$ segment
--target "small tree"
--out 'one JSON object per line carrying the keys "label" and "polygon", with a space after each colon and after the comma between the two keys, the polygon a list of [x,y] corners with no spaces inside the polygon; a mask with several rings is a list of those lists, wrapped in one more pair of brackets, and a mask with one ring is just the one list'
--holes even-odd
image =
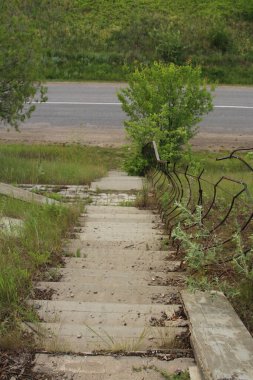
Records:
{"label": "small tree", "polygon": [[41,76],[42,58],[40,37],[38,31],[31,21],[22,10],[21,3],[16,0],[11,0],[0,3],[0,122],[6,123],[17,128],[19,123],[30,117],[31,113],[36,107],[32,104],[32,100],[45,101],[45,88],[43,88],[38,80]]}
{"label": "small tree", "polygon": [[158,145],[160,153],[162,159],[169,160],[174,160],[181,155],[183,145],[187,143],[197,132],[197,125],[201,120],[201,116],[212,110],[212,97],[210,93],[207,89],[206,84],[201,75],[201,69],[188,66],[177,66],[173,64],[167,65],[159,63],[155,63],[150,67],[146,67],[141,70],[137,70],[130,76],[129,87],[123,89],[118,93],[118,97],[122,104],[123,109],[129,117],[125,124],[128,135],[132,143],[132,153],[126,161],[126,168],[130,174],[134,174],[141,173],[145,167],[146,163],[142,155],[142,148],[150,141],[155,140]]}

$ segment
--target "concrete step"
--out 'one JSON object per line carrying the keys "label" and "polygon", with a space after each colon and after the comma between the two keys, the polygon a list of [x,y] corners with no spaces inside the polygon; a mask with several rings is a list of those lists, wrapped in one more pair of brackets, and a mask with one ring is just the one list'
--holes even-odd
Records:
{"label": "concrete step", "polygon": [[137,327],[102,325],[91,325],[67,323],[47,323],[41,322],[37,324],[28,324],[38,331],[37,337],[40,337],[38,343],[42,347],[48,351],[69,352],[78,353],[104,350],[112,352],[125,351],[154,350],[157,349],[169,349],[178,347],[180,341],[179,337],[186,331],[186,327]]}
{"label": "concrete step", "polygon": [[134,214],[118,213],[113,215],[109,214],[94,213],[92,212],[83,217],[80,217],[79,220],[80,223],[84,223],[85,225],[92,222],[95,223],[107,222],[108,223],[112,222],[123,223],[156,223],[160,223],[161,225],[161,220],[156,216],[158,215],[148,214]]}
{"label": "concrete step", "polygon": [[118,242],[127,241],[132,242],[136,244],[143,242],[145,242],[153,245],[159,243],[164,236],[159,230],[153,229],[142,224],[134,224],[122,223],[115,225],[99,225],[96,227],[88,225],[83,228],[81,228],[81,232],[76,233],[76,237],[79,237],[80,241],[98,240],[102,240],[106,242]]}
{"label": "concrete step", "polygon": [[180,281],[185,279],[185,274],[181,272],[173,272],[169,273],[150,271],[123,271],[107,269],[103,270],[99,269],[94,269],[92,270],[84,268],[67,268],[59,268],[58,273],[62,276],[61,281],[72,283],[74,284],[79,283],[90,283],[94,282],[105,283],[113,283],[119,287],[122,285],[125,286],[133,284],[140,285],[144,284],[148,285],[159,285],[158,281],[159,282],[163,282],[165,285],[169,284],[170,280],[176,280]]}
{"label": "concrete step", "polygon": [[141,236],[137,239],[134,240],[130,238],[124,240],[120,240],[116,237],[112,240],[103,239],[98,239],[94,235],[90,240],[87,235],[82,235],[77,233],[75,236],[79,240],[78,247],[80,248],[91,247],[94,249],[105,249],[117,250],[115,249],[122,250],[127,249],[142,250],[159,251],[162,246],[162,240],[165,240],[162,235],[161,238],[147,237],[147,236],[141,239]]}
{"label": "concrete step", "polygon": [[61,301],[36,300],[34,301],[30,301],[38,312],[39,317],[45,322],[72,323],[76,324],[97,325],[106,326],[104,325],[138,327],[150,326],[154,325],[175,326],[185,324],[185,321],[175,318],[175,312],[179,312],[181,305],[167,305],[155,304],[147,305],[108,303]]}
{"label": "concrete step", "polygon": [[121,255],[109,254],[105,255],[95,254],[90,254],[85,258],[81,258],[68,257],[64,259],[67,268],[72,268],[95,269],[100,268],[100,270],[111,269],[109,270],[130,271],[153,271],[170,272],[179,270],[182,261],[171,261],[159,260],[153,259],[152,261],[147,257],[143,259],[133,257],[129,257],[125,255]]}
{"label": "concrete step", "polygon": [[96,214],[100,214],[104,215],[109,214],[110,216],[118,214],[146,215],[156,215],[156,213],[154,214],[152,211],[148,210],[141,210],[135,207],[114,206],[99,206],[87,205],[85,208],[85,213],[80,216],[84,216],[87,214],[91,215]]}
{"label": "concrete step", "polygon": [[151,261],[153,258],[158,257],[163,259],[170,258],[174,258],[175,254],[175,251],[170,251],[150,250],[145,248],[141,249],[139,247],[135,248],[126,246],[122,248],[114,243],[110,246],[109,244],[105,244],[105,246],[99,244],[99,247],[95,247],[91,246],[86,243],[82,242],[78,239],[71,239],[65,244],[64,251],[65,253],[74,255],[78,254],[85,255],[90,255],[95,254],[103,256],[111,255],[122,255],[135,258],[139,258],[144,257]]}
{"label": "concrete step", "polygon": [[43,290],[47,293],[51,288],[55,291],[51,298],[54,300],[66,300],[90,302],[128,303],[135,304],[164,303],[172,303],[178,290],[177,286],[147,286],[147,284],[134,283],[128,284],[124,283],[121,287],[116,283],[96,281],[92,282],[93,283],[76,281],[77,282],[40,282],[36,284],[36,288]]}
{"label": "concrete step", "polygon": [[121,177],[128,178],[141,179],[144,177],[134,176],[130,176],[124,171],[116,170],[112,170],[108,172],[107,176],[110,177],[118,177],[123,178]]}
{"label": "concrete step", "polygon": [[119,191],[140,191],[143,187],[143,182],[142,178],[138,177],[116,176],[116,175],[112,177],[106,177],[99,180],[91,183],[90,189],[95,191],[98,189],[102,190]]}
{"label": "concrete step", "polygon": [[37,354],[35,358],[36,364],[33,370],[36,373],[41,373],[56,376],[61,374],[66,376],[69,375],[66,379],[79,380],[153,380],[160,380],[164,379],[163,372],[168,375],[181,371],[185,371],[194,365],[194,359],[185,357],[168,361],[163,361],[153,357],[147,357],[133,356],[129,357],[123,356],[85,356]]}

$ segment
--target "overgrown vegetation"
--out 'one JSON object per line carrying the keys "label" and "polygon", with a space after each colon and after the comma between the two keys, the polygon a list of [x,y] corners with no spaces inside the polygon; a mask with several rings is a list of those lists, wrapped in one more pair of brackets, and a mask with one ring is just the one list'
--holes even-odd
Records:
{"label": "overgrown vegetation", "polygon": [[[7,3],[12,12],[13,18],[21,13],[23,19],[27,19],[35,30],[30,43],[34,43],[39,36],[43,59],[43,69],[37,74],[48,79],[73,80],[123,80],[138,64],[149,64],[155,61],[161,61],[166,63],[202,65],[204,74],[212,81],[217,79],[222,83],[232,83],[253,84],[253,39],[252,29],[253,11],[252,2],[247,0],[198,0],[168,0],[118,1],[108,0],[97,2],[90,0],[53,0],[49,2],[45,0],[27,0],[20,2],[12,0]],[[21,27],[17,35],[24,35]]]}
{"label": "overgrown vegetation", "polygon": [[[180,223],[172,230],[172,237],[178,242],[180,242],[180,250],[186,253],[184,257],[186,262],[189,276],[187,281],[188,287],[192,290],[219,290],[224,292],[231,301],[240,316],[251,333],[253,334],[253,248],[246,253],[242,238],[240,232],[234,234],[232,243],[229,248],[222,246],[220,236],[212,233],[202,222],[202,208],[198,206],[195,213],[191,213],[181,205],[179,205],[185,215],[185,220],[181,225]],[[253,234],[249,237],[253,240]]]}
{"label": "overgrown vegetation", "polygon": [[[214,154],[194,153],[190,159],[197,158],[186,174],[183,168],[189,161],[179,164],[176,170],[171,167],[169,176],[161,175],[157,172],[152,174],[155,187],[156,198],[168,230],[172,238],[170,243],[184,259],[188,273],[188,285],[190,289],[210,290],[214,289],[223,291],[230,300],[249,331],[253,334],[253,252],[252,248],[253,232],[251,217],[252,211],[252,172],[238,160],[232,159],[218,162],[214,161]],[[200,194],[198,176],[201,166],[205,167],[204,180],[200,180],[202,189]],[[251,154],[242,155],[250,164],[252,159]],[[240,193],[244,188],[245,181],[249,185],[247,191]],[[223,178],[215,189],[212,184],[217,181]],[[229,177],[235,178],[238,182],[229,181]],[[178,189],[171,190],[177,181]],[[241,194],[234,198],[236,194]],[[169,178],[173,179],[172,183]]]}
{"label": "overgrown vegetation", "polygon": [[20,226],[0,230],[0,344],[1,348],[17,346],[23,343],[19,338],[18,326],[21,320],[30,320],[35,318],[33,312],[27,305],[26,301],[30,294],[32,286],[32,280],[39,276],[42,268],[44,270],[52,264],[56,265],[58,260],[61,256],[62,240],[68,231],[75,223],[80,211],[78,206],[72,208],[55,205],[44,205],[28,204],[18,200],[8,198],[0,196],[0,210],[1,216],[20,218],[24,223]]}
{"label": "overgrown vegetation", "polygon": [[118,149],[94,147],[83,146],[41,145],[29,145],[21,144],[5,145],[0,146],[0,181],[9,183],[54,184],[88,184],[95,179],[104,176],[109,169],[115,169],[120,167],[124,153],[122,149]]}

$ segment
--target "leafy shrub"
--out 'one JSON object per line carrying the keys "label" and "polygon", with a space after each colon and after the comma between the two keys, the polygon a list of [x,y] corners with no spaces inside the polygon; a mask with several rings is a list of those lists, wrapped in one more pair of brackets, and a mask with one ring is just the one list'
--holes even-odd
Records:
{"label": "leafy shrub", "polygon": [[121,90],[118,95],[119,99],[122,103],[122,107],[130,119],[124,122],[128,135],[132,144],[132,153],[127,157],[126,168],[131,167],[130,174],[135,166],[136,172],[142,173],[145,168],[146,163],[143,159],[142,152],[143,147],[152,140],[155,140],[159,148],[161,159],[173,161],[181,155],[182,147],[190,138],[194,136],[197,130],[196,124],[201,121],[201,116],[212,109],[212,97],[201,77],[201,72],[200,68],[194,68],[190,66],[177,66],[173,64],[167,65],[160,63],[155,63],[149,67],[138,69],[130,76],[129,87]]}

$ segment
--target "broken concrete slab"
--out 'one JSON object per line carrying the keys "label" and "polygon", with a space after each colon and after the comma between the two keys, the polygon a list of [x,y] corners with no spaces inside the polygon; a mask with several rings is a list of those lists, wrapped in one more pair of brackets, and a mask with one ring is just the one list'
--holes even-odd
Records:
{"label": "broken concrete slab", "polygon": [[3,183],[0,183],[0,194],[17,199],[21,200],[25,202],[43,204],[59,204],[59,202],[53,199],[48,198],[44,196],[36,194],[26,190],[7,184]]}
{"label": "broken concrete slab", "polygon": [[205,380],[253,380],[253,339],[241,321],[228,300],[221,292],[204,292],[196,291],[194,294],[184,290],[182,293],[183,302],[190,321],[191,340],[195,353],[197,362]]}

